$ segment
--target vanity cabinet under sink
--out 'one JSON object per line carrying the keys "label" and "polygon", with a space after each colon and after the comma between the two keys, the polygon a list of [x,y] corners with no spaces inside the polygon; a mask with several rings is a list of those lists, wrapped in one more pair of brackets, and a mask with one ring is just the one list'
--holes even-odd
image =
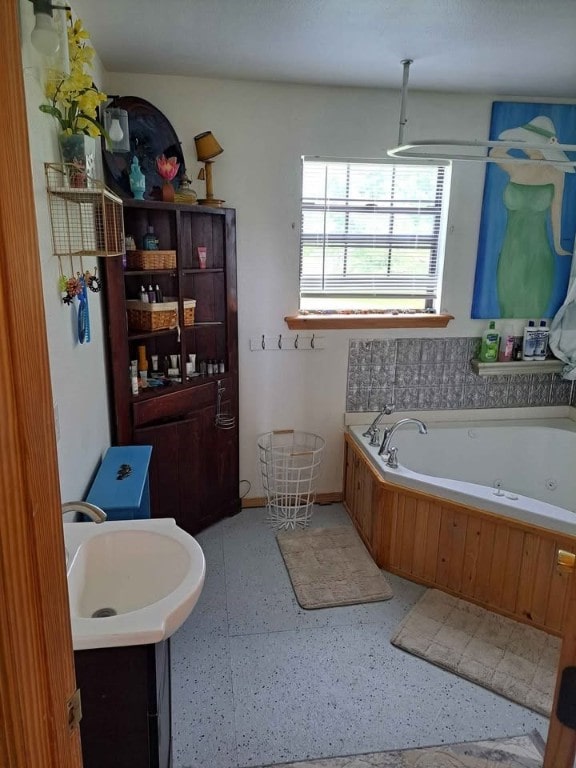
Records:
{"label": "vanity cabinet under sink", "polygon": [[84,768],[168,768],[172,765],[171,742],[170,640],[154,644],[82,650],[74,653],[77,683],[80,689],[83,715],[80,725]]}

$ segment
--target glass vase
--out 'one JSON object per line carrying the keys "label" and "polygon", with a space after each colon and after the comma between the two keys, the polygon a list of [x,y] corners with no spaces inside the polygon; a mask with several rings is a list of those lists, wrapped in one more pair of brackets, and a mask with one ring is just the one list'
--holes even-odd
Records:
{"label": "glass vase", "polygon": [[67,173],[69,182],[71,187],[87,187],[90,179],[93,179],[95,174],[95,138],[82,134],[59,134],[59,140],[60,150],[62,161],[67,167]]}

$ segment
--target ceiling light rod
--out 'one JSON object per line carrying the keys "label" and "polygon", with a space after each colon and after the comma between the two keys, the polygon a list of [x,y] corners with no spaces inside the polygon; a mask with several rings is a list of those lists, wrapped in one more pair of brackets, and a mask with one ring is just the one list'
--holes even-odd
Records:
{"label": "ceiling light rod", "polygon": [[[570,159],[565,152],[576,152],[576,144],[562,144],[557,141],[552,123],[546,118],[536,118],[526,125],[509,132],[522,132],[528,140],[494,140],[423,139],[404,144],[404,128],[408,121],[406,115],[409,72],[413,59],[405,59],[401,61],[403,72],[398,140],[398,146],[387,150],[387,155],[396,158],[435,160],[453,160],[474,161],[486,163],[520,163],[536,165],[553,165],[567,169],[576,167],[576,159]],[[547,120],[553,130],[547,130],[537,124],[539,120]],[[516,150],[522,152],[523,156],[509,155],[508,150]],[[542,157],[536,158],[528,156],[532,151],[537,153]],[[491,154],[493,148],[505,150],[504,157],[501,151]],[[539,142],[529,141],[535,137],[540,138]],[[437,150],[444,147],[444,151]]]}
{"label": "ceiling light rod", "polygon": [[403,77],[401,95],[401,101],[399,125],[398,142],[399,147],[403,145],[403,140],[404,128],[407,122],[406,114],[407,102],[407,94],[410,66],[414,61],[410,59],[405,59],[400,62],[403,66]]}

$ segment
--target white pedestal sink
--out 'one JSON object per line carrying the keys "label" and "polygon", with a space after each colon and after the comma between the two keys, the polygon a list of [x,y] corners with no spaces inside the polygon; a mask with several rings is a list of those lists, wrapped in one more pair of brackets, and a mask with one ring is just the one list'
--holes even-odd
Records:
{"label": "white pedestal sink", "polygon": [[170,637],[189,616],[201,593],[205,575],[205,559],[201,548],[194,538],[178,527],[173,519],[114,521],[102,523],[64,523],[65,544],[68,556],[67,573],[73,642],[74,650],[155,643]]}

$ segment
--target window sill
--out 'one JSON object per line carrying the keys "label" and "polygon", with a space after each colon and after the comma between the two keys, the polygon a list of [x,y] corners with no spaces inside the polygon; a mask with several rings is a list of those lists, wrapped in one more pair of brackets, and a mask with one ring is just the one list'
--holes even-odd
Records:
{"label": "window sill", "polygon": [[316,314],[300,314],[284,317],[285,322],[291,330],[349,329],[414,328],[435,328],[446,327],[454,317],[448,313],[434,314],[423,313],[415,314],[400,314],[396,315],[388,314]]}

